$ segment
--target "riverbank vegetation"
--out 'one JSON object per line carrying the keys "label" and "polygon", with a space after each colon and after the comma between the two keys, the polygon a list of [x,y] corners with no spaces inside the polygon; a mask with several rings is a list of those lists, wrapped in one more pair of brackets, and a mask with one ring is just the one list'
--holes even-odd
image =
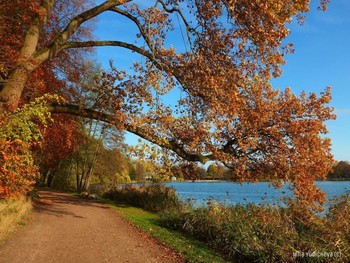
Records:
{"label": "riverbank vegetation", "polygon": [[[350,195],[345,195],[334,201],[327,213],[321,216],[302,209],[296,202],[291,202],[286,208],[266,206],[261,206],[252,204],[245,206],[238,205],[234,206],[227,206],[214,202],[205,207],[195,208],[176,199],[175,191],[164,186],[155,185],[132,187],[116,189],[105,195],[118,203],[128,204],[158,212],[154,219],[154,224],[178,231],[207,244],[210,248],[219,253],[227,260],[235,262],[350,262]],[[160,201],[159,206],[155,205],[156,200]],[[150,199],[151,207],[146,204]]]}

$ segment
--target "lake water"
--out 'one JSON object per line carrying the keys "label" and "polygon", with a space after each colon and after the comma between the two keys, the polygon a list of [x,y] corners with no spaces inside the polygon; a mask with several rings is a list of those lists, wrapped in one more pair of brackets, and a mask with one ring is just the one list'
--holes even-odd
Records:
{"label": "lake water", "polygon": [[[174,182],[166,184],[175,189],[181,200],[191,200],[195,206],[205,205],[211,199],[221,202],[228,205],[253,203],[258,204],[281,204],[280,197],[293,195],[286,185],[280,189],[276,189],[272,186],[270,186],[265,182],[261,182],[256,184],[248,183],[239,184],[230,182]],[[336,181],[322,181],[315,184],[326,193],[328,201],[338,195],[349,193],[350,195],[350,181],[344,181],[340,182]]]}

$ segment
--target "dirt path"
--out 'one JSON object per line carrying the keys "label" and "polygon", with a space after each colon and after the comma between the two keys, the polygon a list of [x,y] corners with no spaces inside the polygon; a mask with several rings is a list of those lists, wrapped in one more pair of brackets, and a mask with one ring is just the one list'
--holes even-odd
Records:
{"label": "dirt path", "polygon": [[67,194],[47,191],[41,191],[41,201],[36,204],[32,219],[28,225],[20,229],[13,236],[0,246],[0,263],[30,262],[43,263],[54,262],[71,263],[127,262],[135,263],[170,262],[178,262],[171,251],[159,245],[153,240],[142,234],[123,220],[112,210],[108,206]]}

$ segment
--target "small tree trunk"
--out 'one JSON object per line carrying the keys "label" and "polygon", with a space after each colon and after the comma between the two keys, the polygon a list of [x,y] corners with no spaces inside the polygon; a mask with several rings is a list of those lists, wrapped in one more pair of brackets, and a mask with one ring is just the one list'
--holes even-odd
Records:
{"label": "small tree trunk", "polygon": [[45,170],[41,172],[41,176],[42,174],[41,179],[41,183],[45,186],[47,185],[47,181],[49,170]]}
{"label": "small tree trunk", "polygon": [[56,171],[51,169],[50,169],[48,174],[47,181],[47,186],[50,187],[52,186],[56,173]]}
{"label": "small tree trunk", "polygon": [[70,187],[70,180],[73,168],[73,164],[71,161],[69,164],[68,172],[66,176],[64,178],[64,187],[65,189],[69,189]]}
{"label": "small tree trunk", "polygon": [[80,181],[79,166],[79,158],[77,155],[76,162],[76,189],[79,193],[80,189]]}
{"label": "small tree trunk", "polygon": [[87,172],[85,175],[85,176],[82,188],[83,188],[83,191],[88,191],[88,187],[89,189],[91,175],[93,174],[94,169],[97,158],[98,153],[97,151],[94,155],[94,159],[93,159]]}

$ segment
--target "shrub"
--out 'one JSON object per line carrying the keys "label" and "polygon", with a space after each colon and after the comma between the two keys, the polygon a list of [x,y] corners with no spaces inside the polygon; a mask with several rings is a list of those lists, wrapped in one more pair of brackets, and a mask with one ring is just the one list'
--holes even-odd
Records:
{"label": "shrub", "polygon": [[31,190],[38,177],[38,171],[36,167],[33,162],[28,145],[19,140],[11,141],[5,141],[0,139],[0,199],[6,199],[10,197],[17,198],[17,197],[26,193]]}
{"label": "shrub", "polygon": [[159,184],[143,185],[130,185],[126,185],[112,189],[104,194],[104,198],[117,202],[127,204],[145,209],[151,211],[161,211],[166,209],[170,209],[174,207],[180,206],[180,201],[177,196],[175,190],[164,185]]}
{"label": "shrub", "polygon": [[31,147],[40,143],[43,139],[42,130],[47,126],[51,119],[50,114],[46,107],[47,100],[59,101],[59,97],[52,95],[48,95],[41,98],[37,98],[32,102],[17,110],[7,115],[2,115],[2,119],[0,119],[0,199],[6,199],[11,197],[15,198],[24,194],[32,188],[39,175],[37,166],[34,164],[34,160],[31,151]]}
{"label": "shrub", "polygon": [[277,210],[267,207],[258,207],[250,205],[249,207],[237,206],[227,207],[220,204],[218,205],[211,205],[205,208],[198,208],[191,211],[187,211],[177,215],[178,221],[174,220],[174,212],[170,213],[166,212],[162,213],[161,218],[162,224],[168,227],[179,229],[188,233],[203,241],[207,242],[213,249],[219,251],[229,259],[247,262],[253,262],[258,259],[261,262],[277,262],[281,261],[286,262],[291,258],[292,250],[287,246],[296,238],[293,232],[293,226],[285,223],[284,214]]}
{"label": "shrub", "polygon": [[335,239],[334,242],[335,245],[338,249],[338,251],[342,252],[343,256],[347,255],[348,262],[350,262],[350,194],[346,194],[339,197],[335,199],[329,209],[329,212],[327,213],[329,236],[331,236]]}

